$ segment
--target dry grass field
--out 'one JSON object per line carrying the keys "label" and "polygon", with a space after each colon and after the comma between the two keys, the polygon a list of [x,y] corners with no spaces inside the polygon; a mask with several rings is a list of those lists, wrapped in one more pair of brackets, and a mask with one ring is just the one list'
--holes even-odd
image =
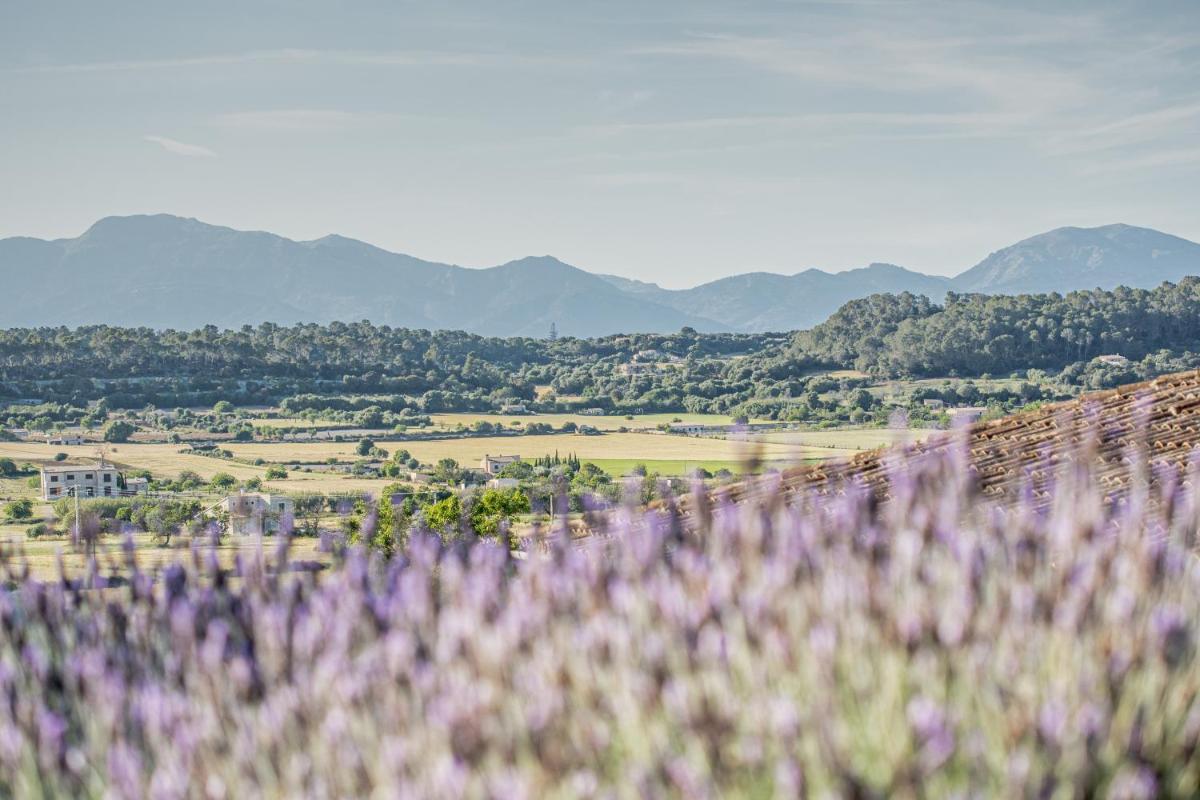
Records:
{"label": "dry grass field", "polygon": [[[869,450],[900,443],[921,441],[935,431],[926,429],[907,429],[863,428],[808,431],[787,431],[753,434],[749,438],[753,441],[799,447],[804,450],[814,450],[825,451],[824,457],[845,455],[864,450]],[[822,457],[819,453],[814,453],[814,457]]]}
{"label": "dry grass field", "polygon": [[[453,458],[464,466],[475,467],[485,454],[519,455],[527,459],[554,454],[574,454],[584,461],[591,461],[615,475],[622,475],[639,462],[662,474],[684,475],[701,466],[712,471],[724,468],[736,472],[751,458],[777,467],[841,456],[895,442],[902,436],[921,436],[922,432],[899,432],[877,429],[754,434],[738,439],[689,437],[640,432],[610,433],[595,437],[577,434],[502,436],[382,443],[390,451],[405,449],[424,464],[434,464],[442,458]],[[357,460],[355,441],[340,442],[223,443],[237,458],[236,462],[181,452],[180,445],[129,443],[109,448],[108,459],[124,469],[146,469],[157,477],[171,478],[188,469],[207,479],[221,471],[241,480],[265,477],[266,467],[244,463],[261,459],[269,465],[320,464],[333,457],[345,463]],[[274,491],[335,493],[369,491],[380,486],[381,480],[333,473],[290,469],[288,479],[271,481],[266,485]],[[73,463],[93,463],[97,453],[95,446],[52,446],[39,443],[0,443],[0,456],[37,465],[53,463],[54,453],[65,452]],[[20,496],[32,493],[20,480],[0,483],[0,496]],[[672,414],[638,418],[644,421],[670,421]],[[558,425],[570,415],[523,418],[554,420]],[[581,418],[589,421],[627,422],[622,418]],[[682,415],[691,421],[706,421],[705,415]],[[470,415],[440,415],[441,421]]]}
{"label": "dry grass field", "polygon": [[469,426],[479,420],[512,428],[516,422],[522,426],[532,423],[548,424],[558,429],[568,421],[580,425],[588,425],[603,431],[616,431],[623,427],[633,430],[648,429],[676,421],[712,425],[731,425],[731,418],[725,415],[674,413],[635,415],[631,420],[622,415],[610,415],[592,416],[577,414],[549,414],[513,415],[470,413],[431,414],[433,424],[443,428],[453,428],[459,425]]}
{"label": "dry grass field", "polygon": [[[59,565],[60,558],[67,577],[78,577],[86,571],[86,556],[72,547],[69,538],[60,537],[39,539],[27,539],[23,526],[0,525],[0,546],[10,557],[10,567],[21,569],[27,565],[35,577],[41,580],[55,580],[60,576]],[[152,572],[166,564],[190,558],[192,543],[189,536],[174,537],[169,547],[155,543],[149,534],[134,534],[135,554],[140,569]],[[249,554],[261,548],[270,556],[278,544],[274,537],[234,537],[226,536],[217,547],[215,551],[222,567],[230,568],[239,553]],[[110,535],[101,538],[97,551],[97,560],[102,576],[117,572],[126,575],[121,535]],[[330,556],[318,550],[319,540],[314,538],[292,538],[288,557],[294,561],[311,561],[329,564]],[[213,546],[204,541],[196,546],[207,550]]]}
{"label": "dry grass field", "polygon": [[[750,443],[721,439],[630,432],[590,436],[580,434],[568,435],[529,435],[395,442],[381,443],[388,450],[405,449],[422,462],[432,464],[443,458],[453,458],[463,465],[474,466],[487,454],[520,455],[526,459],[558,452],[561,456],[573,453],[585,461],[603,459],[652,459],[672,461],[742,461],[759,449],[761,457],[773,460],[803,460],[814,457],[826,457],[828,453],[789,443]],[[232,443],[227,446],[238,458],[252,460],[259,458],[276,463],[320,463],[331,457],[347,460],[355,459],[356,442],[282,443]]]}
{"label": "dry grass field", "polygon": [[[227,472],[242,480],[263,475],[263,469],[204,456],[180,452],[181,446],[177,444],[156,444],[128,443],[109,447],[107,454],[109,461],[123,468],[148,470],[157,476],[176,476],[181,470],[192,470],[207,479],[218,472]],[[8,457],[19,463],[28,461],[38,465],[51,463],[55,453],[65,452],[72,463],[93,463],[97,456],[97,447],[93,445],[75,446],[53,446],[40,443],[14,442],[0,442],[0,457]],[[278,445],[283,448],[292,445]]]}

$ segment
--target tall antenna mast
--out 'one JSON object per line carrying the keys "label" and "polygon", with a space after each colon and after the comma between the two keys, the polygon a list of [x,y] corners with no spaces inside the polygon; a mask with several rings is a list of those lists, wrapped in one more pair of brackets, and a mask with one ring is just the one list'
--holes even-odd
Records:
{"label": "tall antenna mast", "polygon": [[556,341],[558,337],[557,328],[556,323],[552,321],[550,326],[549,339],[551,341]]}

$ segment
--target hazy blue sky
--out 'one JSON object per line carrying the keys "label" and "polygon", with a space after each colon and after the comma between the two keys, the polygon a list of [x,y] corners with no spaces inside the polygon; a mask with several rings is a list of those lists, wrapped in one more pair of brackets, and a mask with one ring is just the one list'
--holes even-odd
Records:
{"label": "hazy blue sky", "polygon": [[1200,1],[1176,2],[650,2],[340,2],[313,0],[266,2],[8,2],[0,10],[0,235],[73,236],[104,215],[162,211],[305,239],[335,232],[426,258],[483,267],[527,254],[552,254],[581,267],[682,286],[753,268],[790,273],[812,265],[839,270],[882,259],[931,272],[953,273],[1019,238],[1058,226],[1130,222],[1200,240]]}

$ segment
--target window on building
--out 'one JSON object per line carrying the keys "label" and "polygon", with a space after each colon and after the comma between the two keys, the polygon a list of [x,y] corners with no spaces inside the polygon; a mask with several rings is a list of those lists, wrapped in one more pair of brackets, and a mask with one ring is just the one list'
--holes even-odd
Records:
{"label": "window on building", "polygon": [[112,474],[108,473],[107,473],[103,475],[103,482],[107,483],[111,483],[112,481]]}
{"label": "window on building", "polygon": [[73,481],[77,478],[75,474],[67,474],[66,476],[66,480],[69,481]]}
{"label": "window on building", "polygon": [[88,480],[94,480],[94,475],[89,473],[85,475],[85,479]]}
{"label": "window on building", "polygon": [[57,483],[59,481],[59,477],[56,475],[53,475],[49,476],[49,482],[53,483]]}

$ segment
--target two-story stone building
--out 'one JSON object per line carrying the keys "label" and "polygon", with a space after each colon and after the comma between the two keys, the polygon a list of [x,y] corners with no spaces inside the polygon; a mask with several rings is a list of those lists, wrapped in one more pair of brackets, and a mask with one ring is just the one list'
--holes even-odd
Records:
{"label": "two-story stone building", "polygon": [[64,465],[43,467],[41,471],[41,481],[42,499],[51,501],[76,493],[81,498],[96,497],[114,497],[120,495],[120,471],[111,465]]}

